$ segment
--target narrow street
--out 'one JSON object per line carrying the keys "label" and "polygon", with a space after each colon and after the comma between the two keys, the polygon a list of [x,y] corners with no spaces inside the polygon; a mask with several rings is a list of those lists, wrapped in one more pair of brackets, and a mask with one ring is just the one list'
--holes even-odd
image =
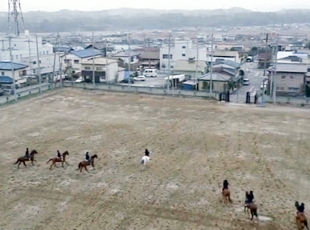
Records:
{"label": "narrow street", "polygon": [[250,81],[250,85],[246,86],[242,86],[237,90],[233,93],[231,94],[230,98],[231,102],[245,103],[246,99],[246,94],[249,90],[251,93],[251,102],[252,100],[253,102],[255,93],[260,90],[261,85],[264,78],[262,69],[257,69],[257,63],[253,62],[247,62],[242,65],[242,68],[245,72],[245,78],[248,78]]}

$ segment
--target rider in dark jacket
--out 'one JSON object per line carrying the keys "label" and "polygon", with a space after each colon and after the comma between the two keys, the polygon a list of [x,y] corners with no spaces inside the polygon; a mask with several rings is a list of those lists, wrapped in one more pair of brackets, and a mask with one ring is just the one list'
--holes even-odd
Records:
{"label": "rider in dark jacket", "polygon": [[150,153],[149,153],[148,149],[145,149],[145,156],[149,156]]}
{"label": "rider in dark jacket", "polygon": [[25,157],[27,158],[31,157],[29,155],[29,150],[30,149],[26,148]]}
{"label": "rider in dark jacket", "polygon": [[59,158],[61,160],[62,157],[60,152],[61,151],[57,150],[57,158]]}
{"label": "rider in dark jacket", "polygon": [[90,159],[89,152],[86,152],[85,157],[86,161],[90,162]]}
{"label": "rider in dark jacket", "polygon": [[299,205],[297,209],[299,213],[304,213],[304,208],[305,210],[304,203],[301,203],[300,207]]}
{"label": "rider in dark jacket", "polygon": [[252,203],[254,199],[254,196],[253,191],[250,191],[248,198],[248,203]]}
{"label": "rider in dark jacket", "polygon": [[224,180],[223,182],[223,186],[222,191],[225,189],[229,189],[228,188],[229,185],[228,180]]}

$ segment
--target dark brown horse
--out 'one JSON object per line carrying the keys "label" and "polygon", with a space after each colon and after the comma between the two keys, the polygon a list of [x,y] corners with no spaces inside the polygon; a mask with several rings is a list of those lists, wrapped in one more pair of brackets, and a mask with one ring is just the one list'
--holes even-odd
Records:
{"label": "dark brown horse", "polygon": [[246,203],[245,205],[245,209],[244,211],[248,210],[248,214],[251,215],[251,220],[253,220],[253,218],[255,215],[258,221],[257,206],[257,205],[253,203]]}
{"label": "dark brown horse", "polygon": [[230,190],[227,188],[226,188],[222,190],[222,197],[225,203],[228,202],[232,203],[232,201],[230,197]]}
{"label": "dark brown horse", "polygon": [[56,163],[60,162],[62,163],[62,167],[64,167],[64,163],[66,163],[68,166],[68,163],[66,161],[66,156],[70,154],[69,153],[68,151],[64,151],[66,152],[62,153],[62,159],[60,159],[57,157],[49,159],[46,163],[50,163],[48,162],[52,161],[52,163],[49,169],[51,170],[54,165],[56,167],[57,169],[57,167]]}
{"label": "dark brown horse", "polygon": [[18,158],[16,162],[13,164],[17,164],[18,162],[18,169],[21,163],[23,163],[26,168],[27,166],[25,162],[27,161],[31,161],[31,162],[34,167],[34,162],[33,164],[34,160],[36,163],[36,160],[34,159],[34,155],[39,153],[35,150],[32,150],[29,155],[29,157],[23,156]]}
{"label": "dark brown horse", "polygon": [[88,161],[83,161],[78,164],[78,169],[76,170],[80,170],[81,173],[82,171],[83,167],[87,172],[89,172],[87,168],[87,166],[91,165],[94,169],[95,168],[94,163],[94,159],[99,157],[96,155],[98,154],[94,154],[92,157],[91,155],[90,162]]}

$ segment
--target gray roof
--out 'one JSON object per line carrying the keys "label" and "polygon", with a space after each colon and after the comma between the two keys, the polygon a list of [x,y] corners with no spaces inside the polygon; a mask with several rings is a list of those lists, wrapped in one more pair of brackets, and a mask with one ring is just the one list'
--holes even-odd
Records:
{"label": "gray roof", "polygon": [[[112,56],[114,57],[129,57],[129,51],[124,51],[117,53]],[[131,51],[130,54],[131,57],[140,55],[140,52],[137,52]]]}
{"label": "gray roof", "polygon": [[[231,76],[219,73],[213,72],[212,75],[212,81],[220,81],[225,82],[230,80],[231,78]],[[209,72],[208,74],[206,74],[199,78],[198,81],[210,81],[211,77]]]}
{"label": "gray roof", "polygon": [[28,67],[27,65],[20,63],[13,62],[7,61],[0,61],[0,70],[12,70],[13,67],[14,70],[18,70],[23,69]]}
{"label": "gray roof", "polygon": [[276,72],[282,73],[280,72],[287,73],[307,73],[307,65],[303,63],[277,63],[276,68]]}
{"label": "gray roof", "polygon": [[98,50],[94,49],[84,49],[86,50],[82,50],[70,52],[70,54],[76,55],[77,56],[81,58],[87,58],[89,57],[101,55],[101,54]]}

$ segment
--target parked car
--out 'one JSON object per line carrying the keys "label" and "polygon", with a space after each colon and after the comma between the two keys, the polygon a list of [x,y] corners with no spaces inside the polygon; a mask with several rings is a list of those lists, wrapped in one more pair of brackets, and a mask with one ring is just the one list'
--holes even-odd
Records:
{"label": "parked car", "polygon": [[250,85],[250,80],[248,78],[244,78],[243,81],[243,85],[246,86]]}
{"label": "parked car", "polygon": [[157,69],[145,69],[143,73],[144,76],[147,77],[157,77]]}
{"label": "parked car", "polygon": [[[128,78],[123,80],[122,79],[121,83],[127,83],[128,85]],[[133,84],[134,84],[134,79],[132,78],[130,78],[130,83]]]}
{"label": "parked car", "polygon": [[134,77],[134,80],[137,81],[145,81],[145,76],[142,75]]}

